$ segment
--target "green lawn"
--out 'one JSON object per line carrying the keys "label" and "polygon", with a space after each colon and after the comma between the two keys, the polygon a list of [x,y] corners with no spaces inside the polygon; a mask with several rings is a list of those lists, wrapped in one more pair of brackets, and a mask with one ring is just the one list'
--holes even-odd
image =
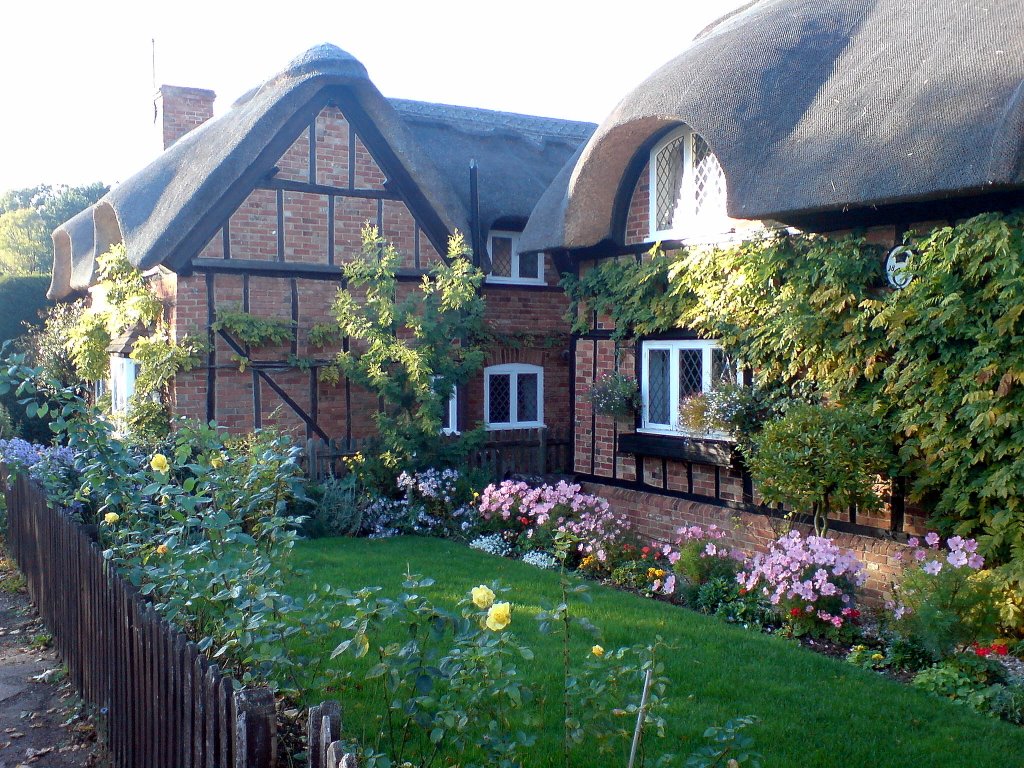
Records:
{"label": "green lawn", "polygon": [[[580,608],[603,630],[605,648],[639,643],[659,633],[677,649],[666,662],[671,683],[670,736],[653,752],[672,751],[685,756],[697,743],[704,728],[739,715],[757,715],[761,721],[750,731],[768,768],[858,768],[907,767],[1008,768],[1024,765],[1024,729],[987,718],[859,668],[806,651],[785,640],[739,629],[690,611],[595,585],[593,603]],[[528,768],[559,765],[558,682],[559,638],[538,634],[533,616],[539,609],[539,600],[557,597],[557,575],[441,540],[408,538],[383,540],[327,539],[300,543],[295,555],[311,582],[351,587],[381,585],[386,595],[397,596],[406,569],[437,580],[427,593],[439,605],[451,606],[473,586],[496,579],[513,588],[508,597],[514,603],[512,630],[537,653],[534,663],[521,663],[519,669],[536,693],[535,703],[551,713],[552,727],[541,736]],[[358,698],[342,702],[345,731],[356,736],[367,727]],[[583,749],[573,765],[607,767]],[[581,637],[578,652],[585,655],[592,641]]]}

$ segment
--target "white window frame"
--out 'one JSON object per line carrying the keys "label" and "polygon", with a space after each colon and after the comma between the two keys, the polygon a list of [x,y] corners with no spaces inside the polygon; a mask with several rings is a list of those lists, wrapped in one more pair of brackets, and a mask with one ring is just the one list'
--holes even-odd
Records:
{"label": "white window frame", "polygon": [[130,406],[131,397],[134,393],[136,380],[138,372],[138,363],[130,358],[112,354],[110,358],[110,369],[109,390],[111,394],[111,412],[115,414],[126,413]]}
{"label": "white window frame", "polygon": [[[732,439],[728,433],[717,431],[697,434],[680,423],[679,410],[680,403],[679,380],[679,368],[680,350],[700,350],[702,354],[702,393],[706,394],[712,390],[712,352],[722,347],[717,341],[694,339],[680,340],[670,339],[668,340],[649,340],[641,342],[641,379],[642,411],[640,432],[658,434],[704,437],[715,439]],[[669,351],[669,410],[670,424],[663,424],[650,421],[648,412],[650,383],[649,379],[651,351]],[[743,376],[741,371],[737,370],[737,383],[742,384]]]}
{"label": "white window frame", "polygon": [[[680,240],[690,242],[717,243],[728,242],[736,239],[736,223],[726,215],[720,217],[698,216],[695,208],[696,200],[693,160],[693,139],[695,132],[688,127],[684,126],[671,132],[659,141],[651,151],[649,158],[649,240]],[[658,199],[657,156],[666,146],[681,138],[683,147],[683,173],[679,200],[687,202],[687,210],[673,220],[673,226],[665,230],[658,230]]]}
{"label": "white window frame", "polygon": [[[441,428],[440,433],[446,435],[456,435],[460,434],[458,427],[458,385],[453,385],[451,394],[447,404],[448,418],[448,422],[451,426]],[[435,375],[430,378],[434,383],[440,377]]]}
{"label": "white window frame", "polygon": [[489,257],[493,252],[493,241],[496,237],[509,239],[511,243],[511,276],[488,274],[486,278],[486,283],[497,284],[545,285],[545,253],[537,253],[538,275],[531,277],[520,277],[520,264],[519,241],[521,233],[511,231],[493,230],[488,233],[487,249]]}
{"label": "white window frame", "polygon": [[[487,430],[515,429],[544,427],[544,374],[542,366],[517,363],[490,366],[484,369],[484,419]],[[510,375],[510,421],[492,423],[487,420],[490,413],[490,397],[491,377],[495,375]],[[537,420],[521,421],[517,419],[519,376],[523,374],[537,374]]]}

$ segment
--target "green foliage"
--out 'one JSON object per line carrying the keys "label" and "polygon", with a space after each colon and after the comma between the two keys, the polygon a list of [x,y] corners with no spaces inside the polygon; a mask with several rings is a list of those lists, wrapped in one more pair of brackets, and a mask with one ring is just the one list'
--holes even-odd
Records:
{"label": "green foliage", "polygon": [[15,423],[7,407],[0,403],[0,440],[9,439],[14,436],[15,430]]}
{"label": "green foliage", "polygon": [[797,403],[791,406],[781,418],[766,425],[752,445],[744,448],[744,457],[764,499],[769,502],[788,504],[794,512],[811,514],[817,535],[824,535],[831,509],[841,509],[855,505],[864,510],[876,509],[881,502],[873,488],[877,475],[889,469],[891,459],[886,445],[878,440],[879,424],[861,408]]}
{"label": "green foliage", "polygon": [[36,211],[30,208],[22,208],[0,214],[0,271],[10,275],[29,275],[48,271],[52,260],[51,248],[45,248],[48,235],[43,220]]}
{"label": "green foliage", "polygon": [[112,339],[108,327],[107,318],[100,312],[85,311],[78,319],[75,325],[69,329],[68,342],[68,350],[77,375],[83,380],[89,382],[103,381],[109,374],[109,357],[108,348]]}
{"label": "green foliage", "polygon": [[362,255],[344,266],[348,287],[339,291],[333,310],[342,334],[352,340],[351,349],[337,353],[336,369],[383,400],[386,409],[375,416],[383,449],[379,459],[388,469],[456,465],[471,441],[439,441],[442,409],[446,407],[453,387],[468,380],[482,366],[484,351],[471,340],[482,330],[484,305],[478,291],[484,275],[466,258],[468,252],[461,234],[451,237],[448,262],[435,264],[417,289],[401,296],[396,276],[400,261],[397,253],[372,226],[364,228]]}
{"label": "green foliage", "polygon": [[926,651],[936,661],[968,648],[973,643],[987,641],[998,635],[999,611],[994,584],[990,573],[966,568],[943,567],[939,573],[928,574],[920,567],[915,565],[906,569],[895,597],[907,609],[895,625],[898,632],[910,642]]}
{"label": "green foliage", "polygon": [[759,628],[776,624],[777,618],[758,590],[748,591],[741,588],[734,577],[714,576],[698,586],[692,598],[691,606],[699,612],[716,616],[728,622],[748,627]]}
{"label": "green foliage", "polygon": [[566,278],[576,331],[588,330],[591,318],[583,307],[612,315],[618,339],[683,327],[719,341],[730,354],[758,373],[759,380],[769,387],[806,382],[832,402],[861,403],[882,422],[879,435],[899,450],[898,474],[911,479],[913,499],[927,500],[935,511],[934,521],[946,531],[976,536],[987,559],[1005,564],[999,577],[1017,599],[1008,602],[1005,619],[1019,622],[1024,582],[1024,404],[1024,282],[1020,255],[1024,248],[1024,212],[989,213],[908,239],[910,285],[901,291],[890,291],[882,278],[883,250],[857,237],[832,239],[811,235],[784,235],[723,249],[679,252],[674,260],[657,252],[640,264],[630,260],[606,261],[579,279]]}
{"label": "green foliage", "polygon": [[28,329],[18,346],[26,353],[29,364],[41,368],[44,379],[57,380],[62,387],[73,387],[79,380],[68,344],[73,329],[78,325],[86,308],[82,299],[71,302],[62,302],[52,305],[45,314],[41,326]]}
{"label": "green foliage", "polygon": [[49,305],[46,295],[49,283],[49,277],[45,275],[0,275],[0,307],[4,308],[0,316],[0,341],[21,337],[27,330],[26,326],[38,327],[41,323],[40,315]]}
{"label": "green foliage", "polygon": [[337,325],[326,323],[315,323],[310,329],[307,337],[310,345],[321,349],[328,346],[341,342],[342,338],[341,332]]}
{"label": "green foliage", "polygon": [[917,673],[913,679],[914,686],[965,705],[981,713],[997,717],[1003,716],[1004,712],[1019,722],[1021,700],[1024,690],[1014,686],[1008,688],[1005,668],[997,661],[968,652],[955,655]]}
{"label": "green foliage", "polygon": [[185,335],[180,341],[171,340],[164,332],[159,332],[137,339],[133,347],[130,357],[139,364],[139,371],[136,379],[134,397],[136,401],[150,398],[154,395],[164,394],[167,386],[177,373],[191,371],[202,363],[201,355],[206,349],[206,344],[197,338]]}
{"label": "green foliage", "polygon": [[265,318],[256,316],[237,307],[232,308],[218,307],[216,321],[211,325],[211,329],[216,332],[223,330],[228,332],[237,340],[250,347],[259,347],[282,344],[291,341],[295,332],[293,323],[277,318]]}
{"label": "green foliage", "polygon": [[704,737],[709,743],[692,754],[685,764],[686,768],[738,768],[745,765],[751,768],[760,768],[762,757],[759,753],[753,751],[753,738],[741,732],[757,722],[758,718],[751,716],[733,718],[721,726],[709,727],[704,733]]}

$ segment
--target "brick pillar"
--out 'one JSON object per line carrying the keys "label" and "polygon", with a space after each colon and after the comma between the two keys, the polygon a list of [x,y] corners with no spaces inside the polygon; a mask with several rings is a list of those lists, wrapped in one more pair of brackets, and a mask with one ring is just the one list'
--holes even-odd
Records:
{"label": "brick pillar", "polygon": [[166,149],[181,137],[212,117],[215,94],[212,90],[166,85],[161,85],[155,99],[155,121],[158,128],[161,142],[160,149]]}

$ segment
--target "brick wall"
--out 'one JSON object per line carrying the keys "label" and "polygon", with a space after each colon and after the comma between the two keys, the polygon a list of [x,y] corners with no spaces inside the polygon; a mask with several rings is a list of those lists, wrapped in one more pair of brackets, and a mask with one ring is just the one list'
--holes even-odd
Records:
{"label": "brick wall", "polygon": [[650,230],[650,175],[649,164],[644,166],[630,200],[627,217],[624,241],[626,245],[638,244],[648,241]]}
{"label": "brick wall", "polygon": [[[670,497],[654,492],[639,491],[596,483],[583,483],[585,490],[608,499],[614,510],[625,512],[643,538],[661,542],[673,542],[679,527],[687,525],[718,525],[729,533],[728,544],[749,553],[766,551],[769,543],[782,531],[782,521],[765,516],[685,499]],[[834,532],[829,534],[839,546],[852,550],[865,565],[868,578],[863,595],[869,601],[877,604],[900,567],[895,555],[904,546],[892,540]]]}
{"label": "brick wall", "polygon": [[[254,189],[229,218],[227,233],[219,231],[200,253],[201,258],[261,261],[301,265],[329,265],[329,241],[333,233],[335,265],[351,259],[361,250],[361,231],[367,222],[376,225],[399,252],[403,269],[425,269],[440,258],[406,205],[402,201],[346,196],[343,190],[382,191],[386,176],[339,109],[326,106],[299,134],[277,162],[277,179],[308,184],[310,180],[310,141],[313,136],[316,184],[337,188],[332,197],[320,191]],[[294,279],[298,319],[295,342],[245,351],[250,360],[280,364],[266,373],[302,409],[315,416],[320,426],[333,437],[364,437],[375,432],[373,417],[379,407],[375,396],[351,384],[326,384],[310,373],[287,365],[292,356],[314,362],[314,369],[333,358],[340,346],[320,350],[309,343],[308,332],[317,323],[334,323],[331,308],[341,280]],[[240,432],[274,424],[304,437],[305,424],[262,377],[240,371],[235,352],[219,334],[214,343],[216,356],[215,419],[230,429]],[[487,291],[488,315],[503,331],[564,332],[565,297],[561,292],[501,288]],[[213,276],[214,308],[248,308],[254,315],[292,321],[292,278],[219,273]],[[197,272],[168,285],[169,319],[176,336],[187,332],[207,335],[208,301],[206,275]],[[555,349],[506,351],[504,357],[535,361],[545,366],[545,415],[550,424],[568,425],[568,361],[564,356],[568,341]],[[206,419],[208,368],[178,375],[171,398],[176,412],[196,418]],[[482,419],[483,376],[469,386],[469,416],[474,422]],[[548,263],[549,283],[555,285],[559,277]],[[409,284],[402,284],[402,292],[415,289]]]}

